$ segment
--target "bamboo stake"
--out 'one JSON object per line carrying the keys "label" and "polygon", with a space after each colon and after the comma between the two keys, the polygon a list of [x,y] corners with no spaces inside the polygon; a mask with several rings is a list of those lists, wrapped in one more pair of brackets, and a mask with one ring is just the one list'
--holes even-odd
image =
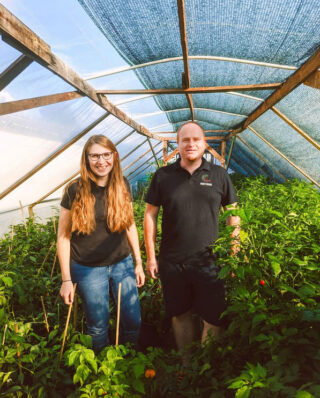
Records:
{"label": "bamboo stake", "polygon": [[55,268],[55,266],[57,258],[57,251],[56,251],[52,267],[50,277],[52,280],[54,270]]}
{"label": "bamboo stake", "polygon": [[[63,354],[66,337],[69,323],[70,319],[70,318],[72,307],[73,301],[69,306],[67,317],[66,324],[64,332],[62,345],[61,348],[59,362],[61,361]],[[75,296],[75,293],[77,284],[76,282],[73,286],[73,292]]]}
{"label": "bamboo stake", "polygon": [[[17,350],[17,357],[20,357],[21,353],[20,352],[20,348],[19,350],[20,345],[21,344],[17,343],[17,348],[16,346]],[[14,330],[17,335],[18,332],[18,325],[16,322],[14,325]]]}
{"label": "bamboo stake", "polygon": [[5,343],[5,339],[6,333],[8,326],[9,325],[5,324],[4,329],[2,343],[3,346]]}
{"label": "bamboo stake", "polygon": [[19,200],[20,207],[21,211],[24,224],[26,231],[26,235],[28,236],[27,226],[24,212],[22,202]]}
{"label": "bamboo stake", "polygon": [[43,297],[44,296],[39,297],[41,298],[41,302],[44,315],[46,327],[48,334],[49,332],[49,326],[48,322],[47,315],[44,302]]}
{"label": "bamboo stake", "polygon": [[121,297],[121,281],[118,286],[118,294],[117,311],[117,317],[116,334],[116,347],[118,346],[119,336],[119,331],[120,319],[120,315]]}
{"label": "bamboo stake", "polygon": [[77,323],[78,307],[78,301],[76,293],[74,296],[74,304],[73,321],[73,326],[76,331]]}

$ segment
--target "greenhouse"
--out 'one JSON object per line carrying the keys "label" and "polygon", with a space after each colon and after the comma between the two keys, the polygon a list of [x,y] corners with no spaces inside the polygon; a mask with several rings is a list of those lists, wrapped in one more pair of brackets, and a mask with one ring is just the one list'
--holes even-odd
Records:
{"label": "greenhouse", "polygon": [[[0,0],[0,344],[0,397],[237,397],[284,397],[305,398],[320,397],[320,128],[320,0],[94,0],[44,1]],[[219,237],[211,246],[219,269],[219,279],[224,280],[227,306],[222,315],[223,331],[219,339],[211,338],[200,344],[201,320],[197,314],[192,315],[199,337],[188,349],[192,359],[191,365],[181,371],[180,357],[165,309],[160,280],[146,276],[145,285],[139,289],[142,324],[138,348],[118,343],[119,300],[110,305],[110,344],[100,354],[93,350],[79,294],[68,307],[60,298],[61,276],[57,251],[57,238],[60,203],[66,187],[80,176],[80,160],[84,145],[90,137],[103,134],[116,146],[123,175],[129,183],[143,264],[147,263],[143,224],[146,197],[152,177],[165,166],[179,162],[177,131],[187,122],[196,122],[205,133],[204,160],[232,180],[238,200],[238,209],[226,211],[220,208]],[[225,224],[228,216],[241,217],[238,254],[230,255],[234,226]],[[165,215],[159,212],[156,246],[158,254]],[[98,153],[98,161],[106,156]]]}

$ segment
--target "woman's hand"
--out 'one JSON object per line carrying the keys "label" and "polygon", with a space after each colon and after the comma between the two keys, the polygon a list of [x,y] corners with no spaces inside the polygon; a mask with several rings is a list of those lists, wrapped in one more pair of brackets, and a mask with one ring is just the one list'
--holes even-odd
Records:
{"label": "woman's hand", "polygon": [[141,264],[137,264],[135,267],[135,271],[137,287],[139,288],[143,286],[145,282],[145,275],[143,270],[142,263]]}
{"label": "woman's hand", "polygon": [[74,299],[74,289],[72,281],[70,280],[71,281],[62,282],[61,288],[60,290],[60,294],[64,301],[66,305],[71,305]]}

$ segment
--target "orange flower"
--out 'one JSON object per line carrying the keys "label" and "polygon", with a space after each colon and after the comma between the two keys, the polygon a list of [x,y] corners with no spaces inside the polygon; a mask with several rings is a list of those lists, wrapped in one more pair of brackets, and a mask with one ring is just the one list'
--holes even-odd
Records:
{"label": "orange flower", "polygon": [[153,369],[146,369],[145,373],[145,377],[148,378],[154,378],[156,374],[155,370]]}

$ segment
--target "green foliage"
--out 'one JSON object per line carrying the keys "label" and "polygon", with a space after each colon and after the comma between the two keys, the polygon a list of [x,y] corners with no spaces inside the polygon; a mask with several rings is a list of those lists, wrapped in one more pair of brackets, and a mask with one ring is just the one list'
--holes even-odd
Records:
{"label": "green foliage", "polygon": [[[180,371],[180,353],[170,349],[172,344],[165,345],[164,349],[150,348],[143,352],[136,351],[129,346],[107,347],[96,357],[91,349],[91,338],[83,334],[83,315],[80,308],[78,316],[81,333],[69,326],[63,360],[59,364],[59,356],[66,317],[67,307],[59,301],[60,277],[57,264],[52,274],[56,249],[55,244],[56,236],[53,220],[44,225],[29,219],[26,225],[18,225],[0,241],[0,342],[5,342],[0,347],[0,397],[133,397],[203,397],[207,398],[250,397],[308,398],[320,396],[320,288],[319,284],[320,224],[320,193],[305,183],[294,180],[287,184],[270,184],[262,177],[246,179],[233,176],[239,197],[240,209],[228,211],[221,215],[220,237],[213,249],[219,254],[220,276],[226,280],[228,307],[223,317],[228,326],[218,343],[209,339],[204,347],[197,343],[191,346],[192,362],[189,369],[184,370],[184,378],[177,384],[177,376]],[[143,321],[156,326],[159,333],[164,316],[160,282],[148,279],[140,294]],[[236,258],[230,255],[230,234],[234,228],[224,226],[226,217],[230,214],[239,215],[242,220],[240,250]],[[146,260],[143,243],[144,189],[135,200],[134,207],[143,259]],[[51,332],[46,331],[40,297],[44,299]],[[146,369],[155,370],[154,378],[146,378]],[[161,213],[158,228],[157,247],[160,240]],[[115,322],[114,317],[111,321],[113,335]],[[15,333],[15,323],[19,329]]]}

